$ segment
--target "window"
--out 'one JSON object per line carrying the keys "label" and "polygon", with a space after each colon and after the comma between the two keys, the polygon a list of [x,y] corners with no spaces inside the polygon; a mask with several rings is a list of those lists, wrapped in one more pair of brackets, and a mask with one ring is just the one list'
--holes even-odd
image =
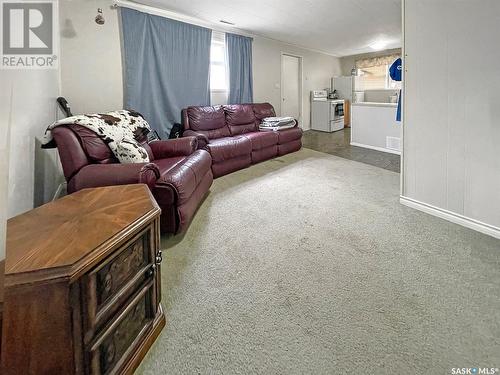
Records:
{"label": "window", "polygon": [[225,40],[225,33],[213,31],[212,36],[210,56],[210,87],[212,99],[212,104],[224,104],[223,102],[227,96],[228,85],[226,57]]}
{"label": "window", "polygon": [[356,83],[356,89],[361,91],[368,90],[401,89],[401,82],[394,81],[390,78],[389,69],[392,63],[400,56],[396,54],[391,55],[379,56],[371,58],[361,59],[356,61],[357,74]]}
{"label": "window", "polygon": [[389,72],[389,65],[385,64],[382,65],[364,68],[360,68],[357,70],[358,78],[357,83],[360,91],[370,90],[391,89],[401,89],[401,82],[395,81],[391,79]]}

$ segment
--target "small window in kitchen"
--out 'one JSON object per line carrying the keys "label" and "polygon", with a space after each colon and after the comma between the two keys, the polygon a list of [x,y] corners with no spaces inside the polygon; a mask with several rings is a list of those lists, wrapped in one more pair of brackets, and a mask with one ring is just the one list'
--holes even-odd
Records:
{"label": "small window in kitchen", "polygon": [[388,55],[390,56],[385,56],[368,59],[360,60],[356,62],[357,67],[356,90],[362,91],[369,90],[389,90],[393,89],[396,90],[401,88],[401,82],[392,80],[389,73],[390,66],[395,59],[400,56],[394,55]]}
{"label": "small window in kitchen", "polygon": [[212,105],[222,104],[226,104],[228,91],[228,80],[225,41],[225,33],[213,31],[212,36],[210,56],[210,81],[211,101]]}
{"label": "small window in kitchen", "polygon": [[389,72],[389,65],[385,64],[386,65],[382,65],[364,68],[359,68],[357,71],[359,86],[360,86],[359,91],[372,90],[395,89],[401,89],[401,82],[395,81],[391,79]]}

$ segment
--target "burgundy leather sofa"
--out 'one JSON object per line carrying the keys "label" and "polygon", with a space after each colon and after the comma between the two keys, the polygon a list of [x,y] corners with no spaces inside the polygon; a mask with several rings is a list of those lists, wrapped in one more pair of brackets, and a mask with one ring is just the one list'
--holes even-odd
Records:
{"label": "burgundy leather sofa", "polygon": [[195,136],[198,140],[198,147],[208,150],[212,157],[212,171],[215,178],[249,166],[256,163],[299,150],[302,145],[302,130],[298,127],[277,132],[267,131],[259,131],[259,125],[264,118],[276,116],[273,106],[267,102],[258,104],[245,104],[201,107],[197,106],[188,107],[182,111],[183,137]]}
{"label": "burgundy leather sofa", "polygon": [[144,183],[149,186],[162,211],[161,218],[161,231],[165,233],[178,233],[185,230],[210,187],[213,180],[211,169],[211,157],[207,151],[198,149],[196,137],[190,137],[164,141],[141,142],[149,154],[150,163],[120,164],[110,149],[93,131],[78,125],[60,126],[53,129],[52,134],[57,146],[67,184],[68,194],[86,188],[125,184]]}

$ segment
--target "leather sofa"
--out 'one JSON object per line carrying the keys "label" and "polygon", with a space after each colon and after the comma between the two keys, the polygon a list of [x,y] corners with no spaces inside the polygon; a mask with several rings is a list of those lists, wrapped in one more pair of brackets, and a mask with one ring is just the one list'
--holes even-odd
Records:
{"label": "leather sofa", "polygon": [[164,141],[140,142],[149,154],[150,163],[120,164],[106,144],[93,131],[78,125],[60,126],[53,129],[52,134],[57,146],[67,184],[68,194],[86,188],[114,185],[144,183],[148,185],[161,209],[161,232],[166,233],[178,233],[185,230],[212,184],[213,178],[211,170],[211,157],[207,151],[198,149],[198,140],[194,137],[190,137]]}
{"label": "leather sofa", "polygon": [[211,154],[213,177],[219,177],[259,162],[299,150],[302,145],[302,130],[298,127],[276,132],[270,131],[259,131],[259,125],[264,118],[276,116],[273,106],[267,102],[257,104],[245,104],[201,107],[193,106],[186,108],[182,112],[183,137],[195,136],[198,140],[198,147],[206,150]]}

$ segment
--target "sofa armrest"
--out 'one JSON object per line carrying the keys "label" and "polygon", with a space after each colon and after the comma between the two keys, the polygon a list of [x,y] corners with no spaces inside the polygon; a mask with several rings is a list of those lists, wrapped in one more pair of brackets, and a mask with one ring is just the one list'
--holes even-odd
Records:
{"label": "sofa armrest", "polygon": [[212,160],[210,154],[205,150],[197,150],[182,161],[176,164],[159,178],[155,187],[170,186],[176,194],[178,202],[186,202],[192,195],[207,173],[211,172],[211,166]]}
{"label": "sofa armrest", "polygon": [[84,167],[68,182],[68,192],[71,193],[86,188],[143,183],[147,185],[151,190],[160,176],[160,171],[156,165],[152,163],[142,163],[120,164],[91,164]]}
{"label": "sofa armrest", "polygon": [[181,156],[187,156],[193,153],[197,148],[198,142],[196,137],[187,137],[183,138],[179,138],[161,141],[161,140],[150,142],[149,145],[154,155],[155,159],[162,159],[170,157]]}
{"label": "sofa armrest", "polygon": [[183,137],[193,136],[197,138],[198,144],[198,149],[204,149],[209,142],[209,140],[207,136],[203,134],[196,132],[190,129],[184,130]]}

